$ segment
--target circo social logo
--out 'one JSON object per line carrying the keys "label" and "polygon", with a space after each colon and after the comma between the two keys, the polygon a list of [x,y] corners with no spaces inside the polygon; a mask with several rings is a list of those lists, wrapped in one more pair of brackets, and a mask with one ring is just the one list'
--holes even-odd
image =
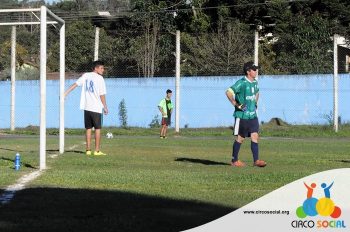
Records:
{"label": "circo social logo", "polygon": [[304,182],[304,184],[307,189],[307,197],[302,206],[299,206],[296,211],[296,215],[300,218],[304,218],[308,216],[315,216],[319,215],[324,216],[329,216],[332,218],[339,218],[341,215],[341,211],[340,207],[336,206],[332,199],[331,200],[331,195],[330,190],[334,183],[334,182],[328,185],[326,183],[322,183],[321,186],[323,189],[324,193],[324,197],[318,199],[314,197],[313,196],[313,190],[317,187],[316,183],[311,183],[311,185],[309,185]]}

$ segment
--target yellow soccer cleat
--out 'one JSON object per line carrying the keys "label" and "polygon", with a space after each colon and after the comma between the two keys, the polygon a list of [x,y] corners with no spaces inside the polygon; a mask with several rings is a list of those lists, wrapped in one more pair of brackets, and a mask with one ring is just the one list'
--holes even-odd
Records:
{"label": "yellow soccer cleat", "polygon": [[96,156],[105,156],[108,155],[100,151],[95,151],[94,154]]}

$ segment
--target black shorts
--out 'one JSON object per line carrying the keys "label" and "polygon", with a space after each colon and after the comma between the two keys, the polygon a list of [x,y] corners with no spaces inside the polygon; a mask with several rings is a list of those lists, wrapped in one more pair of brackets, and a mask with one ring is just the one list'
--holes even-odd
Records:
{"label": "black shorts", "polygon": [[251,133],[258,133],[259,131],[259,123],[258,118],[250,119],[244,119],[236,118],[235,121],[234,130],[233,135],[239,135],[244,138],[246,137],[250,137],[251,135]]}
{"label": "black shorts", "polygon": [[164,118],[166,117],[163,117],[161,123],[161,125],[164,125],[169,126],[171,123],[171,118],[170,117]]}
{"label": "black shorts", "polygon": [[93,126],[96,129],[101,129],[102,123],[102,115],[103,114],[99,113],[88,111],[85,110],[84,112],[84,116],[85,128],[87,129],[91,129]]}

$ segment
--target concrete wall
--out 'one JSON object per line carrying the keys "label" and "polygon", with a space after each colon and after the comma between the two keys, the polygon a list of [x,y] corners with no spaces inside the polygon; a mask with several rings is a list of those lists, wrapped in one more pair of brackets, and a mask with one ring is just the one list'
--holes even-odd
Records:
{"label": "concrete wall", "polygon": [[[292,76],[259,76],[260,93],[259,112],[259,121],[267,122],[274,117],[278,117],[292,124],[324,124],[328,123],[326,119],[330,115],[333,108],[333,75],[296,75]],[[181,110],[180,127],[209,127],[228,126],[232,124],[233,120],[232,116],[233,110],[225,95],[225,90],[241,77],[182,77],[181,84]],[[171,78],[106,78],[107,98],[110,114],[104,117],[103,122],[104,126],[119,126],[118,105],[123,98],[125,99],[128,119],[128,124],[132,126],[147,127],[158,112],[157,106],[159,102],[165,95],[166,89],[172,89],[175,94],[175,79]],[[39,92],[40,88],[39,81],[17,81],[16,88],[16,127],[25,127],[29,125],[39,125]],[[58,128],[59,124],[59,81],[51,80],[47,82],[47,127]],[[80,89],[77,89],[66,98],[65,114],[66,118],[65,124],[67,128],[83,128],[83,114],[79,109]],[[339,78],[339,114],[343,122],[350,122],[350,106],[348,102],[350,98],[350,74],[341,74]],[[3,96],[0,100],[0,128],[10,128],[10,82],[4,81],[0,83],[0,90]],[[76,80],[66,80],[66,88],[72,84]],[[175,95],[173,96],[173,103],[175,100]]]}

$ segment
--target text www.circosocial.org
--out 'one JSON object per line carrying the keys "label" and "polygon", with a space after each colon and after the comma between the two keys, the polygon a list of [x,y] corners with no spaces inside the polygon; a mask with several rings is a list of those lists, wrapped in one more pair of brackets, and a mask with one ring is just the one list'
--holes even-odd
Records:
{"label": "text www.circosocial.org", "polygon": [[275,214],[279,215],[277,214],[284,215],[289,215],[289,211],[285,210],[257,210],[253,211],[255,210],[252,210],[248,211],[243,211],[244,214],[257,214],[255,215],[260,214]]}

